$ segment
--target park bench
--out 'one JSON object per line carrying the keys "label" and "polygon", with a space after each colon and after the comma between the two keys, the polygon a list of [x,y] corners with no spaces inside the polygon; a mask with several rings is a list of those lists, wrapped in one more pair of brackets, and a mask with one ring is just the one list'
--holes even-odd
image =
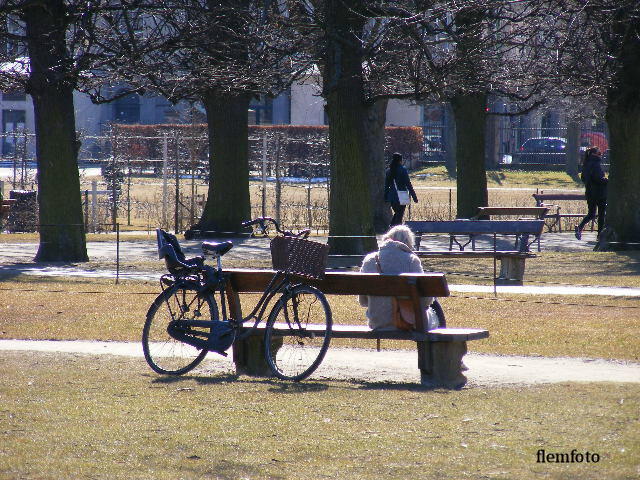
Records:
{"label": "park bench", "polygon": [[[580,201],[586,204],[586,198],[585,194],[567,193],[547,193],[541,192],[539,193],[533,194],[537,207],[546,207],[551,211],[543,216],[544,219],[551,219],[551,222],[547,224],[547,228],[550,233],[557,226],[558,232],[562,232],[562,218],[583,218],[587,213],[561,213],[561,206],[550,202],[554,202],[561,201],[565,202],[570,201]],[[591,221],[591,229],[593,232],[595,222]]]}
{"label": "park bench", "polygon": [[[422,334],[422,325],[426,322],[419,298],[424,297],[445,297],[450,295],[445,276],[440,273],[391,275],[350,272],[327,272],[322,280],[305,280],[305,282],[318,288],[331,300],[331,295],[366,295],[410,297],[413,301],[419,325],[417,331],[405,331],[395,330],[387,331],[371,330],[366,324],[365,308],[360,308],[347,318],[333,318],[332,338],[341,338],[379,340],[383,339],[412,341],[416,343],[418,352],[418,366],[421,376],[421,383],[425,385],[458,388],[467,383],[462,371],[462,358],[467,351],[466,342],[489,337],[488,330],[465,328],[438,328]],[[263,291],[275,272],[267,270],[230,269],[227,291],[227,299],[234,316],[241,317],[242,312],[239,294]],[[262,343],[263,328],[258,328],[250,338],[234,345],[234,361],[238,372],[255,375],[263,375],[269,371],[263,357]]]}
{"label": "park bench", "polygon": [[[491,206],[487,206],[483,207],[478,207],[478,213],[471,219],[491,219],[491,217],[510,217],[517,216],[518,220],[533,219],[544,219],[544,216],[548,213],[549,208],[545,206],[537,207],[513,207]],[[538,251],[541,251],[540,240],[540,235],[537,238]]]}
{"label": "park bench", "polygon": [[[529,248],[532,243],[538,241],[544,227],[544,220],[470,220],[462,219],[450,221],[408,221],[404,223],[416,234],[415,252],[420,258],[494,258],[494,285],[523,285],[526,259],[536,257]],[[445,234],[449,236],[449,250],[420,249],[423,234]],[[497,235],[515,237],[514,249],[505,250],[497,248]],[[482,235],[492,237],[492,249],[476,250],[476,240]],[[500,274],[496,275],[495,261],[500,261]],[[464,249],[471,243],[471,251]],[[464,244],[458,239],[465,236]],[[458,250],[453,249],[454,243],[458,246]]]}

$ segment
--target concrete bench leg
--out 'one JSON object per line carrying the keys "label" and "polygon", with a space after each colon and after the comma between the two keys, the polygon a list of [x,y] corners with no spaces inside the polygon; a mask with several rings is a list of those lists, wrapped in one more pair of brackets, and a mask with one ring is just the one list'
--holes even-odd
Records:
{"label": "concrete bench leg", "polygon": [[[272,376],[271,370],[264,357],[264,338],[261,336],[251,336],[246,339],[235,343],[233,347],[233,357],[237,375],[262,376]],[[277,339],[273,342],[279,342],[279,345],[282,345],[282,339]]]}
{"label": "concrete bench leg", "polygon": [[525,258],[513,257],[499,257],[500,263],[500,273],[495,282],[499,285],[523,285],[524,274],[525,270]]}
{"label": "concrete bench leg", "polygon": [[462,372],[462,358],[467,352],[466,341],[459,341],[457,342],[417,342],[419,367],[421,372],[421,381],[422,385],[434,387],[456,388],[460,388],[466,384],[467,379]]}

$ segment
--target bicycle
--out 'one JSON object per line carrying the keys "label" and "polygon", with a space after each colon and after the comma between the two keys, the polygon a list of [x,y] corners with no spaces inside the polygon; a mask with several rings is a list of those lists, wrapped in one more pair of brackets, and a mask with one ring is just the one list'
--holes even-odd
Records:
{"label": "bicycle", "polygon": [[[243,318],[231,318],[225,297],[225,291],[229,275],[222,269],[222,256],[234,247],[232,242],[202,242],[203,256],[187,259],[175,236],[161,229],[156,229],[159,258],[164,259],[169,273],[162,275],[160,282],[163,291],[149,308],[143,330],[142,341],[145,359],[153,370],[162,374],[180,375],[188,372],[200,364],[210,350],[225,356],[232,344],[254,334],[273,298],[279,295],[267,318],[264,333],[264,350],[265,360],[276,377],[286,380],[300,381],[312,374],[323,360],[331,340],[332,316],[328,302],[320,290],[304,283],[303,278],[321,278],[324,274],[328,250],[327,245],[307,240],[309,229],[294,234],[281,229],[277,221],[268,217],[262,217],[243,223],[243,227],[259,227],[261,235],[268,236],[269,225],[274,225],[278,234],[271,241],[272,262],[276,272],[251,313]],[[212,256],[217,262],[216,268],[205,264],[206,256]],[[253,326],[244,325],[253,320]],[[220,311],[216,295],[220,300]]]}

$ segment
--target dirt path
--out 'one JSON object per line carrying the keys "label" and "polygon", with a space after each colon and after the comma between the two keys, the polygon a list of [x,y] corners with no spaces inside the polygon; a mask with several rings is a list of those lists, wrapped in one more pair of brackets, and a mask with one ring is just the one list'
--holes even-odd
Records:
{"label": "dirt path", "polygon": [[[597,359],[532,357],[520,356],[505,356],[469,353],[464,360],[469,369],[466,373],[469,387],[488,387],[512,385],[527,385],[568,382],[616,382],[640,383],[640,363],[613,361]],[[324,361],[312,378],[319,379],[344,379],[371,382],[420,382],[417,367],[417,355],[415,351],[389,351],[377,352],[373,350],[338,348],[330,348]],[[140,342],[46,341],[0,340],[0,351],[35,351],[98,355],[104,354],[143,357]],[[234,371],[230,357],[225,358],[211,353],[201,367],[209,373]]]}

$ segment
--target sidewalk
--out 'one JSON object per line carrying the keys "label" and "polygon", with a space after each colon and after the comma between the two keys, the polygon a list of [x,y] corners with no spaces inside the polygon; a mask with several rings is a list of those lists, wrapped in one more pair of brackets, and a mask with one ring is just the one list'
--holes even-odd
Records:
{"label": "sidewalk", "polygon": [[[511,356],[470,353],[463,358],[469,370],[465,372],[470,387],[543,384],[569,382],[597,382],[640,383],[640,363],[614,361],[598,359]],[[309,380],[345,380],[375,382],[401,382],[420,383],[420,378],[417,363],[417,354],[415,350],[386,350],[380,353],[374,350],[330,347],[321,365]],[[141,344],[137,342],[45,341],[0,340],[0,351],[30,351],[92,355],[107,355],[143,357]],[[232,354],[225,358],[210,352],[198,370],[207,375],[233,372]]]}
{"label": "sidewalk", "polygon": [[[3,244],[0,249],[0,271],[20,273],[24,274],[57,277],[116,278],[115,260],[116,256],[116,242],[88,242],[87,247],[90,258],[95,261],[111,263],[110,267],[90,270],[79,266],[68,266],[53,264],[38,265],[31,262],[37,251],[37,244]],[[553,285],[545,286],[526,285],[522,286],[497,286],[497,293],[506,293],[536,295],[587,295],[633,297],[640,297],[640,288],[587,286]],[[580,242],[571,233],[545,233],[542,237],[542,255],[547,251],[591,251],[595,243],[595,232],[585,232]],[[153,261],[158,259],[155,235],[150,235],[147,241],[120,241],[120,261],[122,265],[142,259]],[[253,238],[234,239],[234,248],[224,257],[229,260],[236,259],[269,258],[269,239]],[[120,270],[118,278],[135,280],[156,281],[160,276],[158,272],[133,271]],[[450,292],[469,293],[493,293],[493,285],[463,285],[449,284]],[[187,256],[201,255],[200,240],[180,240]],[[448,244],[448,240],[440,239],[444,242]],[[324,236],[320,241],[327,241]]]}

